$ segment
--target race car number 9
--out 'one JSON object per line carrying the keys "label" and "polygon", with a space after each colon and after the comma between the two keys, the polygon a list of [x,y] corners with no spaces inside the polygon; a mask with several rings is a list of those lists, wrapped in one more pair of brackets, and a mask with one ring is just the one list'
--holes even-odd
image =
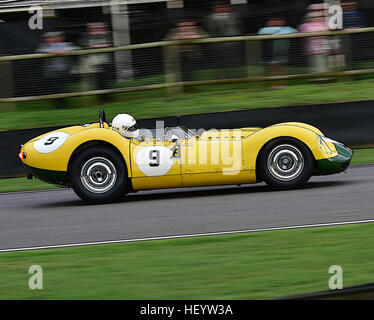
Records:
{"label": "race car number 9", "polygon": [[160,164],[160,151],[158,150],[151,150],[149,153],[150,161],[149,166],[152,167],[158,167]]}
{"label": "race car number 9", "polygon": [[46,147],[46,145],[50,145],[54,143],[58,138],[59,137],[52,137],[48,139],[44,144]]}
{"label": "race car number 9", "polygon": [[164,175],[169,172],[173,164],[172,152],[169,148],[162,146],[149,146],[151,147],[146,147],[139,149],[136,158],[136,163],[138,167],[143,174],[147,176],[160,176]]}
{"label": "race car number 9", "polygon": [[35,150],[41,153],[50,153],[57,150],[59,148],[60,148],[70,135],[64,132],[53,132],[35,142],[34,145]]}

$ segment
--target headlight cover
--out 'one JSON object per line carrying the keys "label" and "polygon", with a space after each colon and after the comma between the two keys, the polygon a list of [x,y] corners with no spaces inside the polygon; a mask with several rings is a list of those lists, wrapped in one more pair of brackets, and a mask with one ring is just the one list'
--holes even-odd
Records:
{"label": "headlight cover", "polygon": [[330,142],[334,144],[338,144],[344,146],[344,144],[335,140],[329,138],[323,137],[323,140],[326,142]]}
{"label": "headlight cover", "polygon": [[326,141],[328,141],[334,143],[335,141],[331,139],[317,135],[317,138],[319,146],[324,153],[327,154],[332,154],[333,152],[327,144]]}

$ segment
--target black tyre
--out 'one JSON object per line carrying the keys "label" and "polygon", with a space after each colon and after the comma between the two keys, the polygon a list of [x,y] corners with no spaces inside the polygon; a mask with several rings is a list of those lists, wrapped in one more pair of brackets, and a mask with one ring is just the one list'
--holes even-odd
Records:
{"label": "black tyre", "polygon": [[83,200],[96,204],[114,202],[120,199],[129,189],[129,181],[127,173],[127,169],[124,161],[119,153],[107,147],[98,145],[83,150],[73,159],[68,172],[69,181],[76,194]]}
{"label": "black tyre", "polygon": [[270,186],[279,189],[291,189],[300,187],[307,183],[314,171],[315,161],[313,156],[308,147],[302,142],[293,138],[279,138],[268,143],[262,151],[259,160],[259,173],[261,178]]}

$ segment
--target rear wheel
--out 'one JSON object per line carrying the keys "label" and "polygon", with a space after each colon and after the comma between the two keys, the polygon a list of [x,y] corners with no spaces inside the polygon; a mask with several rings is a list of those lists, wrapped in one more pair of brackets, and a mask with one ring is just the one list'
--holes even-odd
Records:
{"label": "rear wheel", "polygon": [[69,170],[69,181],[76,194],[82,199],[91,203],[107,203],[117,201],[128,191],[129,181],[127,174],[126,166],[121,156],[116,151],[104,146],[93,146],[82,151],[74,158]]}
{"label": "rear wheel", "polygon": [[259,161],[259,172],[263,180],[270,186],[281,189],[290,189],[299,187],[305,184],[310,178],[314,169],[314,158],[309,149],[305,144],[298,140],[293,138],[278,138],[266,145],[261,154]]}

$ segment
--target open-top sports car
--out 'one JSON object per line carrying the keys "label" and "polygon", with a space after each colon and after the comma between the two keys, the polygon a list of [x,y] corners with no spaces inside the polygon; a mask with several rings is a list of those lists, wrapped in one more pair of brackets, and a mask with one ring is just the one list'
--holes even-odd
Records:
{"label": "open-top sports car", "polygon": [[[306,183],[312,175],[323,175],[339,173],[348,169],[352,156],[352,151],[341,143],[325,137],[320,130],[310,125],[302,123],[282,123],[263,128],[245,128],[225,130],[209,130],[198,133],[183,126],[167,127],[161,130],[144,130],[145,134],[136,127],[136,122],[130,115],[118,115],[111,124],[106,121],[104,113],[101,109],[98,123],[73,126],[53,131],[33,139],[23,145],[18,156],[30,174],[46,182],[73,188],[77,195],[82,199],[92,203],[104,203],[116,201],[127,193],[139,190],[231,184],[245,184],[265,181],[270,186],[280,189],[289,189],[299,187]],[[138,135],[130,134],[135,129]]]}

